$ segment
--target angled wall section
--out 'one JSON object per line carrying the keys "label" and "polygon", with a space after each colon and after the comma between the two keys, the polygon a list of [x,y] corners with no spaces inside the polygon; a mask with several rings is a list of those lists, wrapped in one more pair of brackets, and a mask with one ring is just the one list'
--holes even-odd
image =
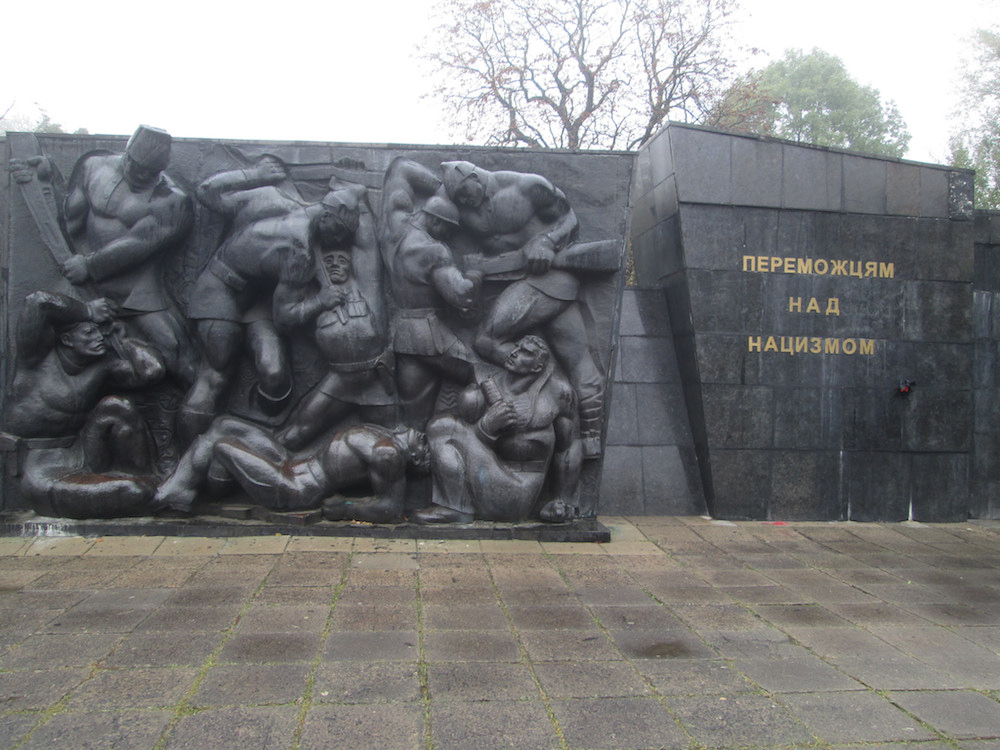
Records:
{"label": "angled wall section", "polygon": [[[661,286],[666,297],[708,507],[715,517],[738,519],[958,520],[967,516],[973,405],[973,229],[969,173],[673,124],[648,145],[636,168],[647,189],[636,192],[632,245],[639,284]],[[901,393],[904,380],[915,384]]]}

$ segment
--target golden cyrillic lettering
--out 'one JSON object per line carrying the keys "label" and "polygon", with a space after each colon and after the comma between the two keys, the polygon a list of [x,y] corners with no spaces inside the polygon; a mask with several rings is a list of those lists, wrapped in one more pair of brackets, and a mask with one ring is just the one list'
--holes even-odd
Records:
{"label": "golden cyrillic lettering", "polygon": [[854,355],[857,350],[857,343],[855,339],[848,338],[843,340],[842,345],[842,350],[845,355]]}
{"label": "golden cyrillic lettering", "polygon": [[877,276],[878,270],[878,262],[865,262],[865,276],[868,277]]}
{"label": "golden cyrillic lettering", "polygon": [[848,261],[844,260],[832,260],[832,267],[830,273],[832,275],[847,275],[847,267]]}
{"label": "golden cyrillic lettering", "polygon": [[813,265],[815,273],[818,275],[826,275],[829,270],[829,266],[828,262],[824,259],[816,259]]}
{"label": "golden cyrillic lettering", "polygon": [[750,255],[743,255],[743,271],[756,272],[756,256]]}
{"label": "golden cyrillic lettering", "polygon": [[768,336],[765,342],[764,349],[765,352],[771,351],[778,352],[777,342],[773,336]]}
{"label": "golden cyrillic lettering", "polygon": [[822,353],[822,339],[818,337],[812,337],[810,340],[810,352],[816,354]]}
{"label": "golden cyrillic lettering", "polygon": [[874,340],[868,339],[860,339],[860,355],[874,355]]}
{"label": "golden cyrillic lettering", "polygon": [[813,313],[820,314],[821,310],[817,298],[811,298],[807,306],[806,311],[808,313]]}
{"label": "golden cyrillic lettering", "polygon": [[789,312],[802,312],[802,297],[795,298],[793,297],[789,297]]}
{"label": "golden cyrillic lettering", "polygon": [[836,338],[825,338],[825,354],[835,354],[839,353],[840,345],[840,340]]}
{"label": "golden cyrillic lettering", "polygon": [[894,278],[894,263],[885,263],[879,262],[879,278]]}
{"label": "golden cyrillic lettering", "polygon": [[828,298],[827,302],[827,306],[826,315],[833,315],[840,316],[839,303],[839,298],[833,297],[835,298]]}
{"label": "golden cyrillic lettering", "polygon": [[863,263],[860,261],[849,261],[849,275],[859,278],[863,278]]}
{"label": "golden cyrillic lettering", "polygon": [[756,351],[760,353],[762,345],[762,336],[748,336],[748,351],[752,352]]}
{"label": "golden cyrillic lettering", "polygon": [[812,274],[813,270],[813,260],[810,258],[799,258],[797,261],[797,274]]}

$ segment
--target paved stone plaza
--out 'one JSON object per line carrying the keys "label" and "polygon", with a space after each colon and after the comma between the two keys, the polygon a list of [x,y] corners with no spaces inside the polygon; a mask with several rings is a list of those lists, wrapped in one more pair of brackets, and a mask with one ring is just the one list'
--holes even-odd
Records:
{"label": "paved stone plaza", "polygon": [[603,518],[613,537],[611,544],[543,544],[520,541],[400,541],[282,536],[223,539],[143,537],[0,539],[0,746],[7,748],[520,748],[895,748],[985,750],[1000,745],[1000,523],[982,522],[930,526],[827,523],[719,523],[700,518]]}

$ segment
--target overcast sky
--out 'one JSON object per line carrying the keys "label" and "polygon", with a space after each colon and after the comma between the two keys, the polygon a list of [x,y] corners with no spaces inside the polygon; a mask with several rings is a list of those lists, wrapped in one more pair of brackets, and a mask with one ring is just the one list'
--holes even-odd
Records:
{"label": "overcast sky", "polygon": [[[335,0],[327,3],[287,0],[260,6],[199,0],[140,5],[133,0],[48,1],[10,0],[4,10],[3,56],[6,70],[0,81],[0,113],[13,102],[15,113],[36,114],[35,102],[68,131],[83,127],[93,133],[130,134],[140,122],[164,128],[177,137],[433,144],[454,142],[432,102],[420,97],[427,92],[426,75],[414,49],[430,29],[432,0]],[[821,48],[842,58],[852,76],[896,101],[913,136],[908,159],[939,162],[946,158],[960,64],[970,34],[977,27],[1000,26],[1000,0],[835,0],[825,3],[796,0],[743,0],[743,18],[736,31],[740,41],[778,58],[786,48]],[[758,68],[770,57],[757,58]]]}

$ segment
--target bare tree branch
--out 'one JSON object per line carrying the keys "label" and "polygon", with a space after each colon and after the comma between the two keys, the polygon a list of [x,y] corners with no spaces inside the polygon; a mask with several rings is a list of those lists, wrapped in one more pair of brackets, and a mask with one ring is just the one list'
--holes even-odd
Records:
{"label": "bare tree branch", "polygon": [[567,149],[637,147],[670,118],[699,122],[725,87],[733,67],[726,50],[728,27],[738,0],[444,0],[440,7],[448,19],[425,44],[425,54],[440,75],[435,91],[456,124],[463,126],[469,140],[497,144]]}

